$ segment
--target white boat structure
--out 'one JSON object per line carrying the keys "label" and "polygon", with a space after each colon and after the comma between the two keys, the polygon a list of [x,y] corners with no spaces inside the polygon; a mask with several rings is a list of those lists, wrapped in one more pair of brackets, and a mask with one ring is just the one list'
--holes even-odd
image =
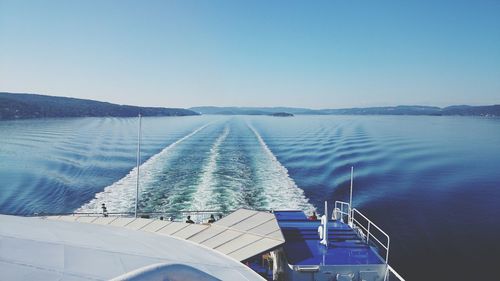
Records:
{"label": "white boat structure", "polygon": [[[75,214],[26,217],[0,215],[0,270],[3,280],[284,280],[372,281],[405,280],[388,264],[390,237],[356,209],[351,209],[349,203],[336,201],[331,216],[323,215],[320,220],[311,220],[300,210],[264,211],[240,209],[212,223],[205,222],[209,212],[191,212],[191,218],[202,223],[162,220],[156,213],[154,218],[135,218],[134,214]],[[142,217],[150,217],[154,215],[141,214]]]}

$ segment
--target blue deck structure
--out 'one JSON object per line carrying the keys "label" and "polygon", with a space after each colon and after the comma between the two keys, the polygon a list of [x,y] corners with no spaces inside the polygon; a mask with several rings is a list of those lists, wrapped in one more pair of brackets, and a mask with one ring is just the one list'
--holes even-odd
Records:
{"label": "blue deck structure", "polygon": [[[286,243],[279,249],[274,252],[275,261],[279,264],[276,271],[283,276],[272,280],[283,280],[300,281],[304,280],[327,281],[387,281],[390,268],[387,263],[389,243],[388,236],[385,244],[373,236],[370,232],[370,225],[374,230],[379,228],[368,219],[366,229],[361,222],[365,217],[355,209],[350,209],[348,203],[336,201],[332,217],[323,216],[321,220],[309,220],[303,211],[273,211]],[[379,242],[386,251],[385,259],[372,241]],[[325,232],[318,229],[323,229],[326,221],[327,230],[326,239],[320,238],[320,232],[325,237]],[[348,212],[342,211],[342,205],[347,207]],[[386,235],[382,230],[382,234]]]}
{"label": "blue deck structure", "polygon": [[308,220],[303,211],[276,211],[275,214],[285,239],[284,251],[290,265],[344,265],[377,264],[384,264],[383,258],[378,254],[376,249],[366,243],[349,225],[338,220],[329,220],[328,225],[328,247],[321,245],[318,233],[318,228],[320,225],[320,220]]}

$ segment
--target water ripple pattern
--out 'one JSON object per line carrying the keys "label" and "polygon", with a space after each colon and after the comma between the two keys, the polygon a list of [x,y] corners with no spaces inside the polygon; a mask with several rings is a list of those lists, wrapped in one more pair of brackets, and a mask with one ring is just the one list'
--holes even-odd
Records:
{"label": "water ripple pattern", "polygon": [[191,205],[191,210],[215,210],[221,204],[210,199],[214,198],[214,188],[216,188],[214,181],[215,177],[215,173],[217,166],[218,159],[220,155],[220,146],[226,139],[229,134],[230,130],[228,126],[226,126],[223,132],[217,139],[212,146],[210,150],[210,154],[203,169],[201,179],[196,192],[193,198]]}
{"label": "water ripple pattern", "polygon": [[293,179],[289,176],[288,171],[278,160],[266,144],[259,133],[252,127],[250,128],[257,138],[260,145],[264,153],[255,161],[258,161],[257,170],[258,178],[264,189],[264,193],[269,206],[273,209],[301,209],[310,212],[316,209],[309,203],[302,190],[298,188]]}
{"label": "water ripple pattern", "polygon": [[[179,118],[159,117],[143,118],[143,138],[139,211],[174,211],[204,208],[230,211],[240,207],[268,209],[295,208],[322,213],[324,200],[349,200],[349,174],[351,166],[355,167],[353,204],[391,235],[390,261],[407,280],[493,280],[500,253],[498,241],[500,209],[500,118],[409,116],[298,116],[287,118],[264,116],[196,116]],[[137,118],[68,118],[8,121],[0,121],[0,212],[21,215],[44,212],[71,212],[77,210],[100,211],[100,203],[106,203],[110,211],[132,211],[134,206],[137,133]]]}
{"label": "water ripple pattern", "polygon": [[[89,202],[78,209],[77,212],[99,212],[102,203],[107,202],[109,212],[118,212],[131,211],[135,206],[135,202],[137,175],[137,168],[135,168],[130,171],[128,175],[111,185],[106,187],[103,192],[96,194],[94,199]],[[158,177],[161,177],[162,170],[157,168],[167,162],[171,152],[175,147],[210,125],[208,124],[197,129],[166,147],[160,152],[150,158],[140,166],[140,183],[146,186],[151,182],[157,180]]]}
{"label": "water ripple pattern", "polygon": [[[257,131],[246,122],[237,117],[203,126],[176,141],[143,163],[140,167],[139,211],[147,211],[175,213],[184,210],[220,210],[225,212],[243,207],[261,209],[301,209],[309,212],[315,209],[290,177],[285,167],[278,161]],[[102,203],[107,204],[109,212],[128,212],[134,210],[137,171],[135,167],[123,178],[107,187],[88,203],[79,208],[79,212],[99,212]]]}

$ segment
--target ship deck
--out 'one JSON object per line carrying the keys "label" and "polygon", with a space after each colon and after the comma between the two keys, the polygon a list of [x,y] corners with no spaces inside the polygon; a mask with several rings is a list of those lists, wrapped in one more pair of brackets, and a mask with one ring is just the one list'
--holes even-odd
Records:
{"label": "ship deck", "polygon": [[[251,280],[264,280],[259,275],[238,261],[207,246],[183,239],[179,236],[170,235],[164,232],[154,232],[153,230],[162,226],[167,231],[171,223],[162,221],[128,218],[66,216],[61,218],[44,219],[37,217],[24,217],[0,215],[0,280],[69,280],[73,281],[96,280],[107,280],[152,265],[167,265],[172,272],[163,271],[163,280]],[[177,230],[184,225],[186,230],[203,226],[179,223],[174,225]],[[143,280],[157,276],[150,272]],[[261,245],[251,245],[258,250]],[[117,225],[105,224],[114,221]],[[145,229],[146,224],[152,228]],[[242,237],[248,240],[249,235]],[[241,248],[246,245],[240,242]],[[231,222],[226,220],[226,225]]]}
{"label": "ship deck", "polygon": [[328,247],[321,245],[318,233],[319,220],[314,221],[308,220],[304,213],[300,211],[276,211],[275,214],[285,239],[284,250],[289,264],[294,265],[354,265],[383,264],[384,260],[379,256],[376,249],[370,246],[355,233],[355,231],[346,224],[340,221],[328,220]]}

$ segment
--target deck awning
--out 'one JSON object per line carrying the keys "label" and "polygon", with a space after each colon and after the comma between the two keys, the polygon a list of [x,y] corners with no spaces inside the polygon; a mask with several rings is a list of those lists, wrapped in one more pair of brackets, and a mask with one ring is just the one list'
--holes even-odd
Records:
{"label": "deck awning", "polygon": [[[219,233],[209,237],[205,236],[205,240],[198,242],[203,245],[211,245],[213,249],[217,250],[238,260],[242,261],[249,258],[282,245],[285,241],[274,214],[267,212],[263,212],[241,209],[216,222],[211,226],[223,230]],[[197,235],[188,240],[196,240]]]}
{"label": "deck awning", "polygon": [[220,252],[237,260],[242,261],[275,248],[285,243],[284,238],[274,214],[266,212],[243,209],[240,209],[212,224],[190,224],[182,222],[175,222],[136,218],[104,217],[93,217],[73,215],[71,216],[49,217],[51,219],[89,223],[122,227],[176,237],[200,244]]}
{"label": "deck awning", "polygon": [[[86,217],[80,224],[77,216],[74,222],[42,219],[0,215],[0,280],[69,280],[73,281],[96,280],[108,280],[147,266],[162,264],[171,269],[167,276],[177,276],[189,273],[204,277],[204,280],[265,280],[256,273],[241,263],[208,248],[171,236],[160,235],[144,229],[145,224],[156,228],[161,221],[137,219],[107,218],[100,219]],[[106,225],[101,225],[108,221],[122,222],[129,221],[126,227]]]}

